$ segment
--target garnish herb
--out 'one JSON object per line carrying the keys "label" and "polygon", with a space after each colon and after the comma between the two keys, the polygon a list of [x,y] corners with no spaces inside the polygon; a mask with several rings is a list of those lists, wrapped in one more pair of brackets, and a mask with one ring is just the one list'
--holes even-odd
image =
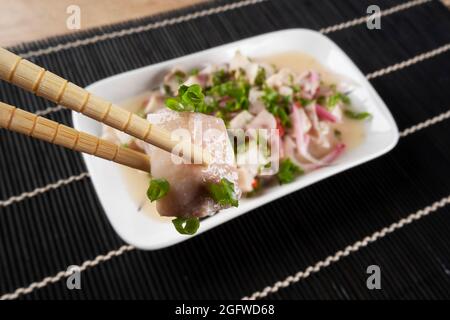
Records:
{"label": "garnish herb", "polygon": [[285,96],[281,95],[275,90],[267,86],[264,90],[264,94],[261,98],[265,105],[268,112],[272,113],[275,117],[279,119],[283,127],[290,127],[291,123],[289,116],[290,110],[290,104],[291,100],[289,96]]}
{"label": "garnish herb", "polygon": [[299,103],[300,101],[301,106],[305,107],[314,102],[314,100],[308,99],[301,97],[299,98],[298,99]]}
{"label": "garnish herb", "polygon": [[167,194],[170,189],[170,187],[169,182],[165,179],[151,179],[149,187],[147,191],[147,195],[148,199],[152,202],[162,198],[163,197]]}
{"label": "garnish herb", "polygon": [[348,110],[344,110],[344,114],[349,118],[357,120],[364,120],[372,116],[371,115],[371,114],[367,112],[357,112],[350,110],[346,109]]}
{"label": "garnish herb", "polygon": [[229,79],[230,75],[223,69],[220,70],[214,73],[212,78],[213,86],[216,86],[221,84],[225,82]]}
{"label": "garnish herb", "polygon": [[336,129],[334,129],[334,135],[337,139],[341,139],[342,135],[342,132],[340,130]]}
{"label": "garnish herb", "polygon": [[292,88],[294,93],[299,93],[301,92],[301,88],[300,85],[294,84],[290,86],[292,87],[290,88]]}
{"label": "garnish herb", "polygon": [[304,172],[300,167],[296,165],[288,158],[281,161],[278,173],[277,174],[278,179],[280,184],[284,184],[292,182],[295,178],[295,177],[304,173]]}
{"label": "garnish herb", "polygon": [[225,104],[224,109],[229,112],[231,112],[248,109],[249,104],[248,97],[250,86],[248,82],[242,77],[240,77],[236,80],[232,80],[221,83],[212,87],[207,93],[215,98],[223,100]]}
{"label": "garnish herb", "polygon": [[164,83],[163,88],[164,94],[168,95],[172,95],[172,93],[169,85],[165,84]]}
{"label": "garnish herb", "polygon": [[180,112],[198,112],[208,114],[213,114],[215,113],[226,121],[230,113],[248,109],[249,103],[248,98],[250,85],[241,72],[235,74],[236,80],[232,74],[228,73],[223,70],[219,70],[213,74],[213,86],[205,89],[206,97],[200,85],[194,84],[190,86],[180,85],[177,97],[170,97],[166,99],[165,103],[168,108]]}
{"label": "garnish herb", "polygon": [[175,71],[174,75],[177,80],[177,81],[179,84],[183,83],[186,77],[186,73],[180,70],[176,70],[178,71]]}
{"label": "garnish herb", "polygon": [[167,108],[180,112],[187,111],[194,111],[192,110],[187,108],[181,103],[179,98],[175,97],[176,98],[167,98],[165,102]]}
{"label": "garnish herb", "polygon": [[214,201],[219,204],[224,206],[229,205],[236,207],[238,206],[238,200],[237,200],[234,188],[234,184],[223,177],[219,183],[211,184],[208,186],[210,194]]}
{"label": "garnish herb", "polygon": [[181,112],[187,111],[194,112],[200,112],[205,108],[204,104],[205,104],[204,100],[205,96],[202,92],[201,86],[197,84],[194,84],[190,86],[182,85],[179,88],[177,97],[167,98],[165,102],[166,106],[170,109]]}
{"label": "garnish herb", "polygon": [[187,235],[192,235],[196,233],[200,225],[200,223],[199,218],[185,218],[180,217],[173,219],[172,222],[176,229],[180,234]]}
{"label": "garnish herb", "polygon": [[348,105],[351,103],[350,100],[350,98],[344,94],[340,92],[337,92],[332,95],[326,98],[326,100],[325,107],[330,110],[332,110],[337,104],[342,102],[343,104]]}
{"label": "garnish herb", "polygon": [[254,82],[256,86],[261,87],[262,87],[266,79],[266,72],[264,68],[263,67],[259,67],[256,77]]}
{"label": "garnish herb", "polygon": [[199,74],[199,70],[198,68],[194,68],[189,71],[189,75],[190,75],[194,76]]}

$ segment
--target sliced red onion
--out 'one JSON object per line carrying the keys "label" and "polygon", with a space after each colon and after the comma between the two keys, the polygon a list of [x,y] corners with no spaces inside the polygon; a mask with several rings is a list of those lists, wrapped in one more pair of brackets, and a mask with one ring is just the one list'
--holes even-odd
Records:
{"label": "sliced red onion", "polygon": [[315,105],[317,116],[318,114],[319,119],[330,122],[335,123],[337,122],[337,119],[335,115],[330,112],[324,107],[318,104]]}
{"label": "sliced red onion", "polygon": [[291,116],[294,132],[294,136],[296,141],[297,151],[301,157],[313,163],[318,163],[319,161],[310,154],[308,150],[310,139],[309,135],[304,132],[304,128],[303,124],[305,123],[305,119],[306,115],[304,112],[300,112],[298,108],[294,106],[292,109]]}
{"label": "sliced red onion", "polygon": [[321,159],[319,163],[308,164],[304,165],[303,169],[306,171],[312,171],[331,164],[339,157],[340,157],[345,150],[347,146],[343,143],[339,143],[341,144],[337,144],[331,152]]}

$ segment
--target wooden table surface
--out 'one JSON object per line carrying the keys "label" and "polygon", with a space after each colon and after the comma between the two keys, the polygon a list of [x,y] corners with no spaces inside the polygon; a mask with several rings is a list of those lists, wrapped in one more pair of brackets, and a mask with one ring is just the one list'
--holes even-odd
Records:
{"label": "wooden table surface", "polygon": [[[8,46],[24,42],[36,40],[51,36],[70,33],[74,31],[67,28],[66,23],[69,16],[66,12],[68,6],[75,4],[79,6],[81,10],[81,30],[108,24],[124,21],[167,11],[206,1],[208,0],[0,0],[0,46]],[[450,0],[442,0],[446,5],[450,7]]]}
{"label": "wooden table surface", "polygon": [[194,4],[204,2],[207,0],[0,0],[0,46],[8,46],[24,42],[36,40],[51,36],[70,33],[74,31],[67,28],[66,22],[70,15],[66,11],[68,6],[73,5],[79,5],[81,13],[81,30],[108,24],[115,23],[172,10]]}

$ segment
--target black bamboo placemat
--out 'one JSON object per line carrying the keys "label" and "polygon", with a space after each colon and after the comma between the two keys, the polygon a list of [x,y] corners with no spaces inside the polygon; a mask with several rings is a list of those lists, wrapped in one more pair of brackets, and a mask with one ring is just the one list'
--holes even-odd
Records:
{"label": "black bamboo placemat", "polygon": [[[450,194],[450,120],[445,120],[401,139],[397,147],[387,155],[280,199],[191,240],[166,249],[149,252],[133,250],[89,268],[82,273],[82,290],[67,290],[65,278],[19,297],[25,299],[149,298],[154,299],[231,299],[241,298],[309,267],[351,244],[433,203]],[[0,225],[0,295],[9,293],[83,262],[117,249],[124,244],[111,228],[88,177],[82,175],[86,168],[79,154],[2,130],[0,134]],[[224,5],[231,2],[218,1],[172,13],[19,46],[12,49],[81,86],[118,73],[266,32],[288,28],[303,27],[317,30],[365,15],[367,7],[375,3],[383,10],[405,2],[390,0],[270,0],[229,10],[108,39],[108,34]],[[269,295],[268,299],[331,299],[450,298],[450,206],[444,206],[432,214],[395,231],[295,284]],[[382,30],[368,30],[364,23],[327,34],[351,57],[364,73],[369,73],[450,43],[450,13],[439,1],[431,1],[382,17]],[[371,81],[391,110],[401,131],[447,111],[450,107],[450,51]],[[3,82],[0,86],[0,100],[33,111],[43,110],[54,105]],[[76,180],[30,198],[6,203],[10,198],[75,176]],[[382,290],[368,290],[366,268],[373,264],[379,265],[382,273]],[[70,111],[50,112],[47,117],[71,125]],[[62,45],[59,49],[47,52],[43,49]],[[99,35],[96,41],[85,40]]]}

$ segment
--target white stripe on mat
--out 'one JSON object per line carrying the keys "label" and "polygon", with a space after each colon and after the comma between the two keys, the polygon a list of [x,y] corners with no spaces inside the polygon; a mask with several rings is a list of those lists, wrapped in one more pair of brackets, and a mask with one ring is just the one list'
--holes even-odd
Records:
{"label": "white stripe on mat", "polygon": [[404,130],[400,133],[400,137],[405,137],[411,134],[428,127],[435,124],[443,121],[449,118],[450,118],[450,110],[446,111],[448,112],[444,112],[439,115],[422,122]]}
{"label": "white stripe on mat", "polygon": [[155,22],[145,25],[102,34],[84,39],[74,41],[47,47],[47,48],[20,54],[23,58],[27,58],[36,57],[65,50],[108,40],[122,37],[143,32],[162,28],[168,26],[174,25],[204,17],[213,15],[260,3],[267,1],[268,0],[245,0],[203,10],[190,13],[176,17]]}
{"label": "white stripe on mat", "polygon": [[[317,272],[322,268],[327,266],[332,262],[337,262],[340,258],[358,250],[363,247],[410,223],[423,217],[445,205],[450,201],[450,196],[430,206],[411,214],[406,218],[402,219],[388,227],[376,232],[371,236],[363,239],[348,247],[343,251],[339,251],[325,260],[320,262],[313,266],[308,267],[304,272],[300,272],[293,276],[288,277],[284,281],[278,282],[272,287],[268,287],[261,292],[255,293],[248,299],[262,297],[270,292],[275,292],[281,287],[285,287],[287,281],[288,285],[297,282],[306,277],[312,272]],[[54,283],[64,278],[68,277],[71,273],[67,271],[59,271],[56,275],[45,278],[39,282],[35,282],[26,287],[18,288],[14,292],[0,296],[0,300],[15,299],[22,295],[30,293],[36,289],[41,288],[51,283]],[[114,257],[122,255],[122,254],[137,249],[133,246],[127,245],[121,247],[117,250],[113,250],[104,255],[99,255],[93,260],[87,260],[81,264],[81,272],[90,267],[94,267],[101,262],[107,261]],[[405,137],[411,134],[438,122],[442,121],[450,116],[450,110],[442,115],[430,119],[426,121],[411,127],[401,132],[401,137]],[[443,206],[438,204],[444,202]],[[347,254],[347,250],[350,250]]]}
{"label": "white stripe on mat", "polygon": [[[444,52],[434,52],[442,49],[443,47],[439,48],[422,54],[405,61],[377,71],[367,75],[368,79],[371,79],[379,76],[405,67],[429,58]],[[47,54],[74,47],[95,43],[94,39],[101,37],[101,35],[80,41],[85,41],[88,42],[80,44],[78,40],[74,42],[70,42],[65,44],[36,51],[32,51],[20,55],[24,58],[36,57],[45,54]],[[367,16],[363,16],[349,21],[338,24],[325,28],[320,29],[319,32],[326,34],[341,30],[367,22]],[[432,1],[430,0],[413,0],[381,11],[379,16],[385,16],[423,4]],[[107,35],[113,35],[119,32],[122,36],[149,30],[157,28],[149,28],[144,30],[136,31],[139,28],[124,29],[127,31],[119,31]],[[56,107],[51,107],[35,113],[39,115],[46,115],[53,112],[64,110],[60,105]],[[249,3],[247,1],[239,2],[235,3],[241,5],[237,7],[241,7],[265,1],[268,0],[262,0]],[[214,9],[222,8],[220,12],[231,10],[232,9],[222,10],[225,6],[216,8]],[[146,26],[152,26],[157,23],[153,23]]]}
{"label": "white stripe on mat", "polygon": [[79,181],[89,176],[89,172],[84,172],[80,174],[72,176],[68,178],[59,180],[57,182],[46,185],[47,186],[37,188],[30,192],[25,192],[17,196],[13,196],[6,200],[0,201],[0,207],[6,207],[14,203],[19,202],[26,199],[31,198],[48,191],[53,190],[76,181]]}
{"label": "white stripe on mat", "polygon": [[44,116],[54,112],[56,112],[64,109],[63,106],[59,105],[55,107],[49,107],[43,110],[39,110],[34,113],[39,116]]}
{"label": "white stripe on mat", "polygon": [[[34,290],[47,286],[48,284],[57,282],[62,279],[68,277],[72,274],[74,270],[70,270],[68,271],[62,271],[51,277],[47,277],[40,281],[32,283],[31,285],[25,288],[21,288],[17,289],[14,293],[10,294],[6,294],[0,297],[0,300],[10,300],[18,298],[21,295],[29,294]],[[94,260],[87,260],[80,266],[79,271],[83,271],[90,267],[93,267],[101,263],[109,260],[116,256],[119,256],[128,251],[134,250],[135,247],[128,245],[124,245],[118,249],[110,252],[105,255],[101,255],[97,256]]]}
{"label": "white stripe on mat", "polygon": [[[381,10],[379,14],[375,15],[378,17],[382,17],[390,15],[413,7],[427,3],[433,0],[415,0],[413,1],[409,1],[405,3],[395,6],[385,10]],[[364,16],[345,22],[336,25],[321,29],[320,30],[321,33],[326,34],[362,24],[366,23],[368,20],[368,16]]]}
{"label": "white stripe on mat", "polygon": [[320,261],[313,265],[308,267],[304,270],[300,271],[293,275],[287,277],[283,280],[275,283],[271,286],[266,287],[261,291],[257,291],[248,297],[241,298],[245,300],[253,300],[266,297],[268,295],[277,292],[280,288],[285,288],[302,280],[307,278],[312,274],[318,272],[352,253],[356,252],[374,242],[381,239],[397,230],[434,212],[450,203],[450,195],[414,213],[412,213],[406,217],[368,236],[363,239],[352,244],[321,261]]}
{"label": "white stripe on mat", "polygon": [[[245,0],[195,12],[190,13],[141,26],[121,30],[103,34],[54,46],[50,46],[44,49],[33,51],[29,51],[20,55],[24,58],[36,57],[53,53],[68,49],[92,44],[103,41],[152,30],[193,20],[203,17],[213,15],[264,2],[268,0]],[[385,16],[433,1],[431,0],[414,0],[397,5],[385,10],[381,10],[379,16]],[[368,16],[363,16],[347,22],[340,23],[320,30],[323,33],[329,33],[355,26],[366,22]]]}
{"label": "white stripe on mat", "polygon": [[381,69],[374,72],[366,75],[367,79],[370,80],[390,73],[396,71],[400,70],[415,64],[434,57],[450,50],[450,43],[448,43],[436,49],[417,55],[412,58],[399,63],[397,63],[386,68]]}

